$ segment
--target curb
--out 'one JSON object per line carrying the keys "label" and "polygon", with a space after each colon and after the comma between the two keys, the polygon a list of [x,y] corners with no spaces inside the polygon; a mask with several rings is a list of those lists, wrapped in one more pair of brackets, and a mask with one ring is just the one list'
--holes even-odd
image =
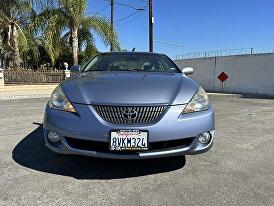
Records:
{"label": "curb", "polygon": [[218,97],[242,97],[242,95],[241,94],[237,94],[225,93],[208,93],[207,92],[208,96],[212,96],[215,97],[213,96]]}
{"label": "curb", "polygon": [[22,99],[26,99],[41,98],[49,98],[50,96],[51,95],[43,94],[38,95],[40,94],[36,95],[12,95],[0,96],[0,100],[11,100]]}

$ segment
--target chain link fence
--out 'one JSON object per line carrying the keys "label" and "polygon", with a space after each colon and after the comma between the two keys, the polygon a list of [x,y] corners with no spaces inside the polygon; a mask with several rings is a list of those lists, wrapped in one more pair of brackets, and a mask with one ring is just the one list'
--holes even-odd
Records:
{"label": "chain link fence", "polygon": [[247,48],[235,49],[219,50],[203,52],[200,52],[188,53],[180,55],[177,55],[173,58],[176,60],[188,59],[199,58],[213,57],[226,56],[244,55],[251,54],[259,54],[270,53],[274,53],[274,47],[272,48],[267,48],[257,47],[255,48]]}
{"label": "chain link fence", "polygon": [[7,84],[45,84],[58,83],[62,82],[65,78],[65,72],[63,71],[45,71],[39,70],[41,71],[26,70],[22,69],[20,70],[16,70],[10,69],[8,70],[4,70],[4,83]]}

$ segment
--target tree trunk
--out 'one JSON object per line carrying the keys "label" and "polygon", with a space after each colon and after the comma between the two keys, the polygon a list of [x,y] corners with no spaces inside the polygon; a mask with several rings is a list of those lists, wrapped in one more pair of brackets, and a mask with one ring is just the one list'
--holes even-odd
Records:
{"label": "tree trunk", "polygon": [[11,24],[10,26],[9,24],[8,40],[8,44],[11,50],[11,57],[10,57],[12,61],[12,67],[15,68],[19,68],[20,66],[20,57],[19,48],[18,37],[18,33],[17,28],[15,24]]}
{"label": "tree trunk", "polygon": [[72,32],[72,49],[73,59],[73,63],[74,65],[78,65],[78,28],[77,26],[73,26],[72,29],[71,34]]}
{"label": "tree trunk", "polygon": [[3,30],[1,28],[0,30],[0,56],[3,52],[4,48],[3,43],[2,34]]}
{"label": "tree trunk", "polygon": [[0,68],[3,68],[3,59],[2,55],[4,54],[4,48],[2,36],[2,29],[0,29]]}

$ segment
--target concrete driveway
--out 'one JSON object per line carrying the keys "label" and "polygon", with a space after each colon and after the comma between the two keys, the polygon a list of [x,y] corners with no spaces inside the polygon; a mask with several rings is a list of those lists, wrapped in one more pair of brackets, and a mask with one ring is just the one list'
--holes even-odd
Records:
{"label": "concrete driveway", "polygon": [[43,110],[47,99],[5,100],[0,100],[0,205],[151,205],[270,205],[274,205],[274,100],[227,97],[212,97],[211,99],[216,112],[216,143],[210,151],[201,155],[162,159],[133,161],[97,159],[77,156],[63,156],[52,153],[43,146],[41,125],[43,116]]}

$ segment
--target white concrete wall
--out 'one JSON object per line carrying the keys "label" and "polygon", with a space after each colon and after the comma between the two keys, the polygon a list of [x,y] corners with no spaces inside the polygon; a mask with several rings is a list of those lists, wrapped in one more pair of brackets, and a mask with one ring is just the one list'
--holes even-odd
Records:
{"label": "white concrete wall", "polygon": [[194,74],[189,76],[198,82],[208,91],[218,92],[222,92],[222,85],[217,77],[221,72],[225,72],[229,77],[225,82],[223,86],[223,92],[229,93],[252,94],[258,94],[263,95],[274,96],[274,54],[260,54],[256,55],[241,55],[237,56],[217,57],[204,58],[179,60],[175,61],[179,67],[194,67]]}

